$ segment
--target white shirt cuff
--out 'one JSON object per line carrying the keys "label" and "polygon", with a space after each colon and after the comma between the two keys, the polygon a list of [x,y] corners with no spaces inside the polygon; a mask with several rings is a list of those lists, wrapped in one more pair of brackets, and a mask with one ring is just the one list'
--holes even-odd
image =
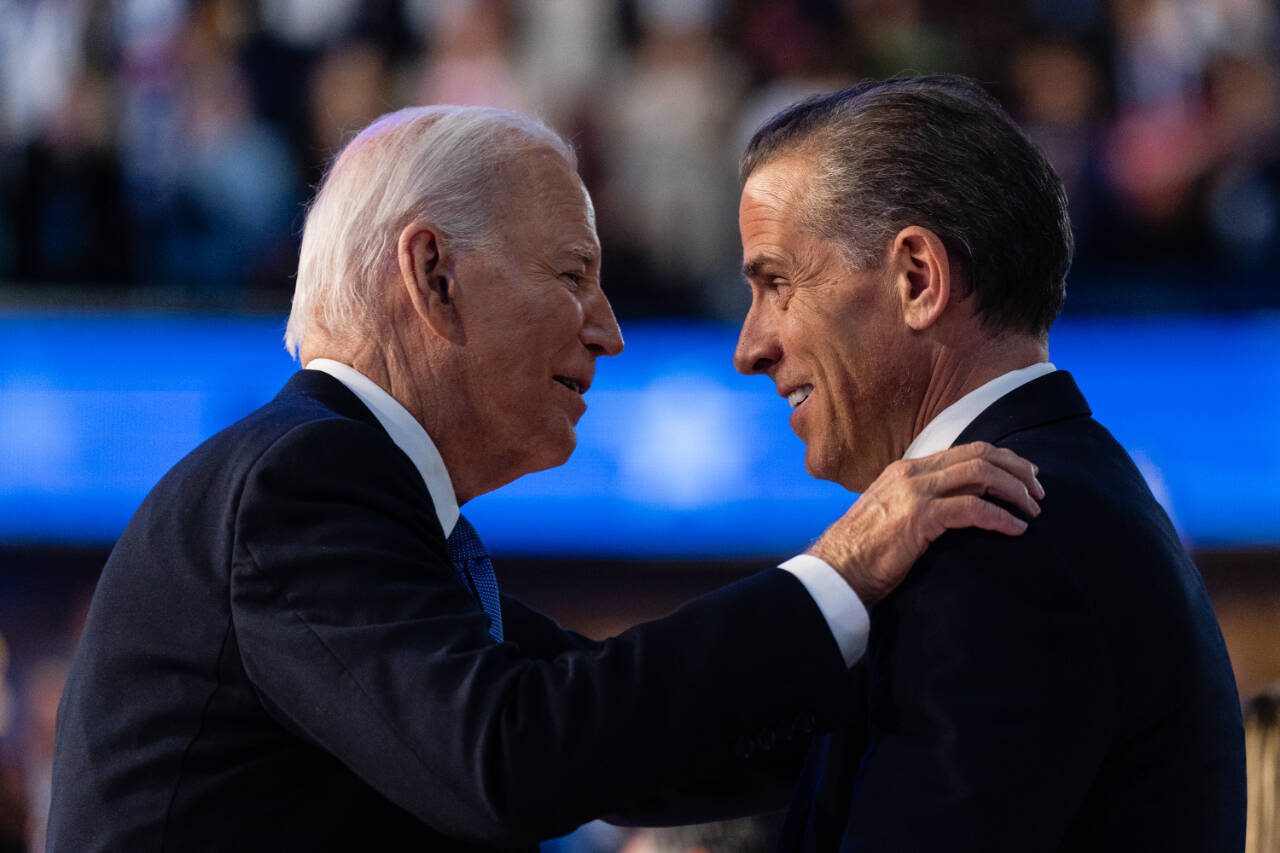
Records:
{"label": "white shirt cuff", "polygon": [[801,582],[812,597],[827,622],[847,666],[852,667],[865,653],[870,627],[869,614],[865,606],[845,580],[825,561],[813,555],[802,554],[780,564],[779,568],[791,573]]}

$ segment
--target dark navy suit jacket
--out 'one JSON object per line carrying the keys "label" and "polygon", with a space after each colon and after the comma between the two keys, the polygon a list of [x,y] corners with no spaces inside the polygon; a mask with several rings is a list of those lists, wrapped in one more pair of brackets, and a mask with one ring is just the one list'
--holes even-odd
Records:
{"label": "dark navy suit jacket", "polygon": [[[765,768],[760,748],[852,713],[850,682],[835,641],[811,597],[791,574],[772,569],[601,644],[568,633],[508,598],[503,603],[508,642],[493,643],[483,611],[454,573],[428,490],[414,467],[352,393],[323,372],[299,371],[273,402],[208,441],[167,473],[138,510],[104,568],[59,711],[49,851],[450,850],[526,847],[603,813],[642,812],[684,786],[765,798],[737,802],[739,812],[758,808],[768,799],[766,788],[744,782]],[[673,819],[706,817],[693,797]]]}
{"label": "dark navy suit jacket", "polygon": [[977,530],[951,531],[934,543],[900,588],[874,609],[868,654],[859,668],[865,699],[852,724],[815,742],[784,830],[785,851],[1188,851],[1226,853],[1242,850],[1245,798],[1242,726],[1236,687],[1221,635],[1198,573],[1125,450],[1095,421],[1069,373],[1055,372],[1016,389],[983,412],[955,443],[985,440],[1013,450],[1037,464],[1047,495],[1024,537],[1008,538]]}

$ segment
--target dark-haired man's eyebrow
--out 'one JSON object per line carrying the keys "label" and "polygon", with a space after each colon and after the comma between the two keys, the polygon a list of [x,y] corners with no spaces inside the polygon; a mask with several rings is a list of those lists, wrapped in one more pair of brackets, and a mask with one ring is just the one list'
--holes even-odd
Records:
{"label": "dark-haired man's eyebrow", "polygon": [[748,279],[757,279],[768,275],[775,272],[777,268],[777,261],[772,258],[762,256],[758,256],[744,263],[742,270],[742,275]]}

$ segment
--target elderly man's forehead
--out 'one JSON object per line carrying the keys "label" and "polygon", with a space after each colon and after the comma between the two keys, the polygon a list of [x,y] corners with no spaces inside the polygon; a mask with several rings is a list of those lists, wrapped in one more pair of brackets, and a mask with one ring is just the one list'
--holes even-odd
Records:
{"label": "elderly man's forehead", "polygon": [[600,255],[600,249],[598,241],[591,241],[580,239],[566,245],[562,251],[567,257],[581,262],[585,265],[589,266],[598,260]]}
{"label": "elderly man's forehead", "polygon": [[549,157],[535,156],[522,163],[497,185],[503,189],[503,197],[497,199],[508,238],[517,242],[536,244],[539,251],[588,266],[598,262],[601,252],[596,229],[594,211],[590,197],[572,163],[559,156]]}
{"label": "elderly man's forehead", "polygon": [[562,153],[547,145],[532,141],[527,147],[501,152],[499,156],[492,156],[489,168],[501,179],[501,183],[513,192],[519,193],[542,190],[557,184],[566,177],[577,179],[576,165],[567,159]]}
{"label": "elderly man's forehead", "polygon": [[590,210],[591,202],[584,189],[575,165],[553,149],[539,148],[507,159],[503,162],[494,164],[495,179],[492,185],[515,201],[540,201],[544,204],[568,205],[576,209],[585,203]]}
{"label": "elderly man's forehead", "polygon": [[597,231],[596,217],[593,202],[589,192],[584,183],[579,180],[579,183],[584,200],[588,223],[593,232]]}

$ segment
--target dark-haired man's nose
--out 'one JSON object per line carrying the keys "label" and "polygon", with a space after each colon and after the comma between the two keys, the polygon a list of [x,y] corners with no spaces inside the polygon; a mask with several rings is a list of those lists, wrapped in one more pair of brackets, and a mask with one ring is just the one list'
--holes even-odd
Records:
{"label": "dark-haired man's nose", "polygon": [[752,306],[744,320],[735,352],[734,359],[736,369],[743,374],[754,374],[767,373],[770,369],[781,357],[781,347],[771,325],[757,307],[757,303],[753,300]]}

